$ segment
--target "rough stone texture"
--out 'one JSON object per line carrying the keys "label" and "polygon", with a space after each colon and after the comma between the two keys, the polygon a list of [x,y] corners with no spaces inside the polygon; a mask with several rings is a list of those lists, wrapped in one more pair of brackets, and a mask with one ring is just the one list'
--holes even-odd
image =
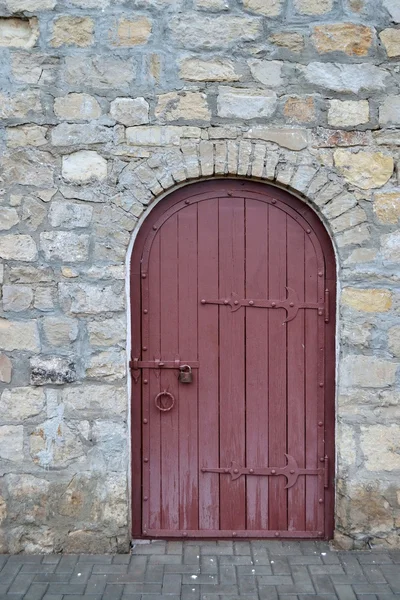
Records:
{"label": "rough stone texture", "polygon": [[[397,462],[399,402],[399,202],[400,120],[398,43],[400,16],[398,0],[136,0],[129,2],[105,0],[3,0],[0,27],[2,55],[0,106],[2,151],[0,159],[0,408],[0,469],[2,473],[0,497],[0,552],[105,552],[129,550],[129,485],[127,351],[129,344],[126,286],[131,238],[158,198],[179,186],[203,177],[253,177],[287,189],[308,202],[325,223],[337,255],[338,288],[337,389],[336,539],[349,547],[380,544],[398,545],[400,469]],[[337,596],[351,600],[351,593],[337,587]],[[45,591],[33,589],[35,599]]]}

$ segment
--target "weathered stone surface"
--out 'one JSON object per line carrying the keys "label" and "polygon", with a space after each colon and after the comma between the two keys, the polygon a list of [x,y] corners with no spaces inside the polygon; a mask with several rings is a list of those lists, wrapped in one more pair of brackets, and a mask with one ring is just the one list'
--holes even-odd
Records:
{"label": "weathered stone surface", "polygon": [[364,210],[360,206],[356,206],[337,217],[331,221],[331,227],[333,232],[336,233],[343,231],[347,229],[353,228],[363,222],[367,221],[367,216]]}
{"label": "weathered stone surface", "polygon": [[243,4],[244,8],[254,13],[263,15],[269,17],[275,17],[280,15],[282,11],[283,5],[283,0],[269,0],[267,3],[263,0],[243,0]]}
{"label": "weathered stone surface", "polygon": [[149,103],[142,97],[137,98],[117,98],[110,104],[110,116],[118,122],[126,126],[133,126],[145,124],[149,122]]}
{"label": "weathered stone surface", "polygon": [[173,18],[170,22],[170,26],[173,37],[182,47],[187,48],[209,49],[229,47],[233,44],[256,40],[262,34],[261,24],[258,19],[249,17],[229,16],[217,16],[211,17],[198,15],[195,20],[187,16]]}
{"label": "weathered stone surface", "polygon": [[47,261],[60,260],[64,260],[68,262],[81,262],[88,259],[89,251],[89,236],[85,234],[78,234],[62,231],[56,232],[44,232],[40,234],[40,248],[44,255]]}
{"label": "weathered stone surface", "polygon": [[86,371],[86,376],[89,378],[98,379],[106,381],[114,381],[123,379],[126,373],[126,362],[125,353],[122,351],[114,349],[110,349],[91,356]]}
{"label": "weathered stone surface", "polygon": [[316,113],[314,99],[311,97],[302,98],[300,97],[290,97],[286,102],[284,108],[284,116],[290,121],[300,123],[308,123],[314,121],[316,117]]}
{"label": "weathered stone surface", "polygon": [[305,45],[304,41],[304,37],[300,33],[294,32],[289,32],[283,31],[276,33],[272,34],[269,38],[270,42],[275,45],[286,49],[292,52],[299,53],[303,51]]}
{"label": "weathered stone surface", "polygon": [[65,406],[65,416],[68,418],[85,418],[89,419],[100,418],[107,418],[111,416],[119,416],[123,417],[127,414],[128,400],[125,388],[123,386],[117,387],[110,385],[102,385],[87,384],[83,385],[66,387],[62,393],[62,400]]}
{"label": "weathered stone surface", "polygon": [[184,121],[202,121],[209,122],[211,115],[207,102],[207,98],[204,93],[196,92],[169,92],[158,97],[158,101],[155,111],[155,116],[162,122],[167,122],[183,120]]}
{"label": "weathered stone surface", "polygon": [[126,323],[124,318],[120,317],[117,317],[112,319],[108,319],[101,321],[90,321],[87,326],[90,344],[93,346],[101,346],[124,345],[126,338]]}
{"label": "weathered stone surface", "polygon": [[391,385],[394,383],[398,366],[397,364],[373,356],[351,355],[346,357],[342,360],[341,369],[341,385],[345,387],[357,386],[367,388],[383,388]]}
{"label": "weathered stone surface", "polygon": [[232,61],[225,59],[218,59],[206,60],[194,58],[186,58],[181,61],[180,66],[180,77],[185,80],[192,81],[238,81],[241,77],[236,73],[234,64]]}
{"label": "weathered stone surface", "polygon": [[195,0],[195,4],[197,9],[202,9],[213,10],[218,11],[227,10],[229,9],[229,5],[227,4],[226,0]]}
{"label": "weathered stone surface", "polygon": [[124,300],[123,285],[105,285],[69,283],[60,283],[59,286],[60,299],[70,312],[74,314],[95,314],[107,312],[116,312],[124,310]]}
{"label": "weathered stone surface", "polygon": [[15,95],[11,96],[1,93],[0,96],[0,117],[6,119],[13,118],[24,118],[28,116],[34,116],[42,113],[42,108],[39,95],[37,90],[28,90],[16,93]]}
{"label": "weathered stone surface", "polygon": [[392,19],[395,23],[400,23],[400,6],[397,0],[383,0],[383,6],[386,8],[390,15]]}
{"label": "weathered stone surface", "polygon": [[61,123],[61,124],[53,128],[51,132],[51,141],[54,146],[87,145],[105,143],[112,140],[112,131],[110,128],[91,123],[85,124],[79,124]]}
{"label": "weathered stone surface", "polygon": [[384,103],[380,106],[379,111],[379,121],[381,125],[393,125],[397,126],[400,125],[400,96],[394,96],[390,95],[385,98]]}
{"label": "weathered stone surface", "polygon": [[327,129],[320,127],[313,132],[313,146],[319,148],[353,147],[358,146],[367,146],[371,143],[371,139],[369,132],[357,131],[348,131],[340,129]]}
{"label": "weathered stone surface", "polygon": [[9,17],[7,18],[0,18],[0,47],[31,48],[35,45],[39,36],[39,30],[37,18],[26,19]]}
{"label": "weathered stone surface", "polygon": [[361,446],[366,462],[366,467],[368,471],[391,471],[400,470],[400,455],[398,451],[400,436],[400,425],[393,423],[388,426],[381,425],[365,426],[361,425]]}
{"label": "weathered stone surface", "polygon": [[24,224],[28,229],[35,232],[45,219],[47,212],[46,208],[42,201],[36,199],[31,197],[26,197],[23,202],[21,214],[21,219]]}
{"label": "weathered stone surface", "polygon": [[15,260],[28,262],[35,261],[37,257],[37,250],[35,242],[31,236],[22,234],[8,234],[0,236],[0,258],[11,260]]}
{"label": "weathered stone surface", "polygon": [[382,258],[387,261],[394,262],[400,262],[400,231],[395,231],[395,232],[381,236],[381,248]]}
{"label": "weathered stone surface", "polygon": [[62,227],[66,229],[85,228],[89,226],[91,222],[93,213],[93,207],[83,204],[65,201],[61,202],[58,201],[51,204],[49,214],[49,221],[52,227]]}
{"label": "weathered stone surface", "polygon": [[166,126],[162,127],[158,126],[136,126],[138,127],[126,128],[126,134],[127,142],[134,145],[157,146],[179,145],[182,138],[200,138],[201,134],[201,130],[196,127],[190,127]]}
{"label": "weathered stone surface", "polygon": [[374,211],[379,221],[385,224],[396,224],[400,218],[400,191],[393,192],[389,192],[375,193],[374,205]]}
{"label": "weathered stone surface", "polygon": [[73,341],[75,341],[78,335],[78,321],[74,319],[70,319],[65,317],[45,317],[42,322],[43,332],[47,343],[53,346],[60,347],[64,346],[68,347]]}
{"label": "weathered stone surface", "polygon": [[386,50],[388,57],[393,58],[400,56],[400,31],[397,29],[385,29],[379,34],[382,42]]}
{"label": "weathered stone surface", "polygon": [[370,289],[348,288],[342,290],[342,303],[345,305],[360,311],[374,313],[386,312],[392,308],[392,294],[389,290],[379,289]]}
{"label": "weathered stone surface", "polygon": [[10,359],[6,354],[2,353],[0,353],[0,382],[5,383],[9,383],[11,382],[12,374],[12,363]]}
{"label": "weathered stone surface", "polygon": [[31,387],[17,387],[19,388],[5,389],[1,395],[0,403],[1,409],[1,418],[3,421],[20,422],[26,419],[40,414],[44,408],[45,400],[44,391],[40,389],[36,389]]}
{"label": "weathered stone surface", "polygon": [[338,429],[337,444],[338,444],[340,459],[340,463],[342,467],[349,467],[355,465],[356,461],[356,447],[355,432],[353,427],[344,423],[340,423]]}
{"label": "weathered stone surface", "polygon": [[394,162],[392,157],[381,153],[365,152],[361,151],[357,153],[353,153],[349,151],[338,149],[334,154],[335,166],[350,183],[362,189],[371,189],[381,187],[389,180],[393,173],[394,167]]}
{"label": "weathered stone surface", "polygon": [[0,230],[8,230],[10,229],[19,222],[19,219],[17,211],[14,208],[0,207]]}
{"label": "weathered stone surface", "polygon": [[385,80],[388,74],[387,72],[374,65],[366,64],[341,64],[331,63],[311,62],[304,69],[305,80],[309,83],[332,91],[347,93],[351,92],[355,94],[365,91],[377,91],[385,89]]}
{"label": "weathered stone surface", "polygon": [[247,89],[243,89],[227,87],[220,87],[217,100],[217,108],[219,117],[244,119],[263,118],[269,117],[274,113],[277,103],[277,97],[275,92],[267,90]]}
{"label": "weathered stone surface", "polygon": [[400,326],[395,326],[391,328],[390,329],[388,333],[388,343],[389,349],[395,357],[400,357]]}
{"label": "weathered stone surface", "polygon": [[6,311],[20,312],[28,309],[31,305],[33,301],[33,293],[32,288],[22,285],[3,285],[3,310]]}
{"label": "weathered stone surface", "polygon": [[83,81],[87,86],[96,89],[102,90],[106,89],[123,90],[128,89],[136,74],[136,65],[132,59],[115,57],[107,58],[103,56],[94,56],[92,57],[76,55],[65,57],[66,74],[68,83],[74,85],[81,85]]}
{"label": "weathered stone surface", "polygon": [[85,120],[96,119],[101,116],[101,108],[95,97],[85,93],[70,93],[65,96],[55,98],[54,103],[54,112],[59,119],[74,120]]}
{"label": "weathered stone surface", "polygon": [[31,146],[39,147],[48,143],[46,139],[47,127],[45,127],[34,125],[22,125],[24,126],[12,127],[7,128],[7,146],[14,148],[16,147]]}
{"label": "weathered stone surface", "polygon": [[10,12],[16,13],[23,12],[30,12],[34,13],[38,11],[42,11],[51,10],[55,8],[57,0],[6,0],[6,4],[7,8]]}
{"label": "weathered stone surface", "polygon": [[69,426],[58,416],[41,423],[31,434],[29,440],[30,454],[34,462],[44,468],[55,467],[64,467],[84,454],[84,449],[79,431],[72,424]]}
{"label": "weathered stone surface", "polygon": [[75,382],[77,378],[75,363],[69,359],[56,356],[37,356],[30,359],[30,366],[31,370],[30,377],[30,384],[36,386],[40,386],[49,384],[54,385],[61,385]]}
{"label": "weathered stone surface", "polygon": [[137,19],[130,19],[122,18],[118,23],[116,31],[112,30],[110,32],[110,38],[114,45],[127,47],[146,44],[149,38],[152,30],[152,23],[147,17],[142,17]]}
{"label": "weathered stone surface", "polygon": [[23,426],[19,425],[15,426],[11,425],[5,425],[0,427],[0,458],[7,461],[21,463],[23,460]]}
{"label": "weathered stone surface", "polygon": [[333,0],[294,0],[294,5],[297,11],[302,14],[309,15],[321,15],[327,13],[331,11],[333,7]]}
{"label": "weathered stone surface", "polygon": [[59,71],[60,61],[59,57],[38,53],[34,53],[22,51],[13,51],[11,58],[12,73],[14,80],[20,83],[37,84],[49,85],[54,83]]}
{"label": "weathered stone surface", "polygon": [[54,310],[54,299],[53,297],[54,293],[52,287],[38,287],[35,292],[34,304],[34,308],[44,312]]}
{"label": "weathered stone surface", "polygon": [[372,327],[370,323],[360,323],[351,321],[349,322],[344,322],[341,333],[343,341],[354,346],[359,346],[363,348],[368,347],[370,341],[371,335],[371,327]]}
{"label": "weathered stone surface", "polygon": [[329,102],[328,121],[329,125],[336,127],[344,127],[355,126],[368,123],[370,119],[369,108],[369,101],[348,101],[332,100]]}
{"label": "weathered stone surface", "polygon": [[249,130],[243,137],[253,139],[259,139],[273,142],[281,146],[295,151],[299,151],[307,147],[308,143],[308,135],[306,130],[302,129],[256,127],[255,127]]}
{"label": "weathered stone surface", "polygon": [[282,70],[283,62],[279,61],[270,61],[253,59],[248,62],[252,76],[255,79],[267,87],[275,88],[281,86],[283,82],[282,75]]}
{"label": "weathered stone surface", "polygon": [[51,187],[54,183],[54,172],[58,164],[58,159],[53,158],[52,154],[45,152],[37,152],[29,150],[25,151],[24,150],[11,152],[5,155],[2,160],[3,174],[4,179],[7,184],[11,184],[45,186]]}
{"label": "weathered stone surface", "polygon": [[107,161],[95,151],[81,150],[63,158],[62,165],[62,174],[65,181],[76,183],[87,183],[94,180],[104,180],[107,176]]}
{"label": "weathered stone surface", "polygon": [[53,27],[53,32],[51,40],[51,45],[54,47],[59,47],[65,45],[72,45],[80,47],[86,47],[92,44],[93,40],[93,36],[94,24],[93,20],[89,17],[62,16],[55,20]]}
{"label": "weathered stone surface", "polygon": [[330,220],[335,218],[341,215],[355,206],[356,206],[357,202],[356,198],[351,194],[345,193],[335,198],[330,202],[322,207],[322,211],[325,217]]}
{"label": "weathered stone surface", "polygon": [[352,23],[336,23],[334,24],[319,25],[314,28],[311,38],[315,47],[320,54],[335,52],[343,52],[348,55],[353,56],[367,56],[372,46],[373,38],[373,30],[369,27]]}

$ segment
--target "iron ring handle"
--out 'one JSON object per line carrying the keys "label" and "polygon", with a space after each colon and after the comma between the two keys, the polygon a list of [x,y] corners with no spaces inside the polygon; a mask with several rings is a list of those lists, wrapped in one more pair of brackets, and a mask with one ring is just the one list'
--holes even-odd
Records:
{"label": "iron ring handle", "polygon": [[[155,398],[155,405],[159,410],[163,412],[167,412],[171,410],[174,407],[175,403],[175,399],[173,395],[169,392],[165,390],[164,391],[159,393]],[[161,400],[164,397],[170,398],[171,401],[170,406],[166,407],[167,408],[163,407]]]}

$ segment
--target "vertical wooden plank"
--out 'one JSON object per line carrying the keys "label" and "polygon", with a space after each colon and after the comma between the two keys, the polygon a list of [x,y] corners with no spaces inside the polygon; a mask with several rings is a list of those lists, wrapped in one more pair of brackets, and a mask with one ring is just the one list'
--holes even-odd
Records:
{"label": "vertical wooden plank", "polygon": [[[268,309],[269,317],[269,459],[269,466],[283,467],[286,463],[285,453],[287,452],[287,391],[286,380],[287,372],[286,355],[287,341],[285,320],[287,315],[285,309]],[[268,249],[269,263],[269,299],[283,300],[286,296],[286,278],[287,274],[286,251],[286,213],[275,206],[269,206],[269,245]],[[287,529],[287,493],[285,489],[286,481],[284,477],[270,477],[269,486],[269,517],[270,529],[279,531]]]}
{"label": "vertical wooden plank", "polygon": [[[305,380],[306,402],[306,468],[312,469],[324,466],[318,462],[318,394],[319,390],[318,383],[318,322],[319,318],[317,310],[305,310],[305,337],[306,355]],[[305,242],[305,290],[306,302],[314,303],[318,301],[318,267],[314,247],[308,235]],[[318,501],[318,478],[310,475],[306,480],[306,530],[317,531],[317,517],[319,508]]]}
{"label": "vertical wooden plank", "polygon": [[[141,441],[142,413],[142,379],[140,371],[135,371],[131,370],[131,388],[132,392],[131,407],[131,437],[132,459],[131,463],[132,483],[131,497],[132,499],[132,536],[137,537],[141,535],[142,531],[142,445]],[[141,356],[141,288],[140,273],[135,260],[136,256],[132,256],[131,275],[131,327],[132,335],[131,360]]]}
{"label": "vertical wooden plank", "polygon": [[[174,369],[166,369],[160,373],[161,391],[166,390],[173,394],[176,400],[174,408],[170,412],[165,412],[160,416],[161,428],[161,449],[162,507],[162,516],[161,521],[162,529],[179,529],[179,438],[178,434],[179,422],[179,392],[177,375]],[[178,341],[179,335],[178,290],[178,219],[176,213],[165,222],[160,232],[161,240],[161,261],[160,290],[161,304],[160,308],[161,318],[161,358],[165,360],[175,360],[179,353]]]}
{"label": "vertical wooden plank", "polygon": [[[219,465],[219,334],[218,330],[219,310],[217,305],[199,305],[198,322],[199,340],[198,338],[200,368],[198,374],[199,406],[198,404],[199,418],[199,524],[200,529],[219,530],[219,476],[212,473],[201,473],[201,467],[213,468]],[[218,198],[198,203],[198,287],[199,299],[215,299],[219,297],[218,278]]]}
{"label": "vertical wooden plank", "polygon": [[[304,338],[305,310],[299,310],[296,317],[287,324],[287,381],[288,413],[287,417],[288,429],[288,454],[294,457],[300,469],[305,467],[305,342]],[[305,287],[304,275],[305,243],[305,232],[302,226],[288,215],[287,220],[287,285],[295,291],[300,303],[304,303]],[[294,486],[288,490],[288,531],[305,531],[305,476],[300,476]]]}
{"label": "vertical wooden plank", "polygon": [[[182,209],[178,214],[178,255],[179,259],[178,286],[179,326],[179,356],[182,361],[188,361],[197,360],[197,343],[198,339],[197,324],[197,316],[199,304],[197,284],[197,205],[193,204]],[[179,384],[179,495],[180,529],[198,530],[198,416],[197,412],[198,390],[198,370],[193,370],[193,384]]]}
{"label": "vertical wooden plank", "polygon": [[[244,369],[245,359],[245,312],[243,308],[232,313],[229,306],[220,306],[220,465],[229,467],[232,461],[244,466],[245,456],[245,425],[244,421],[245,409],[245,373]],[[233,197],[231,198],[220,198],[219,213],[219,297],[228,299],[233,292],[244,298],[244,202],[242,198]],[[244,476],[233,482],[228,475],[220,475],[220,529],[246,529],[245,487],[246,483]]]}
{"label": "vertical wooden plank", "polygon": [[[142,377],[143,392],[150,409],[149,414],[149,423],[143,426],[145,433],[149,428],[150,434],[149,448],[142,447],[147,450],[143,457],[143,472],[149,471],[150,483],[149,493],[144,489],[143,494],[148,496],[149,512],[149,529],[161,529],[161,523],[161,435],[160,422],[161,414],[152,404],[153,400],[160,391],[160,373],[154,369],[143,370]],[[145,281],[149,291],[147,306],[143,305],[142,318],[143,330],[147,330],[149,339],[142,342],[148,345],[148,350],[142,353],[150,360],[161,357],[160,324],[161,315],[160,308],[160,234],[158,233],[154,240],[149,258],[148,273]]]}
{"label": "vertical wooden plank", "polygon": [[[267,467],[269,463],[268,448],[268,309],[247,307],[246,312],[246,463],[248,468],[259,467]],[[268,263],[268,204],[259,201],[246,199],[246,251],[245,296],[248,300],[255,299],[268,299],[267,267]],[[255,530],[268,529],[268,477],[249,477],[247,479],[247,528]]]}

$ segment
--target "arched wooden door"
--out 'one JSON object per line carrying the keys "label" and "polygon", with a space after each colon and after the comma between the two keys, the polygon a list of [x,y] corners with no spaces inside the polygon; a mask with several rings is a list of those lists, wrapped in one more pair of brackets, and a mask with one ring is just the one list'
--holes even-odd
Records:
{"label": "arched wooden door", "polygon": [[[235,537],[324,538],[333,535],[335,299],[335,262],[332,247],[324,227],[310,208],[286,192],[264,184],[235,180],[213,180],[184,187],[157,204],[139,231],[132,258],[132,358],[133,535],[148,537]],[[180,380],[191,376],[191,384]]]}

